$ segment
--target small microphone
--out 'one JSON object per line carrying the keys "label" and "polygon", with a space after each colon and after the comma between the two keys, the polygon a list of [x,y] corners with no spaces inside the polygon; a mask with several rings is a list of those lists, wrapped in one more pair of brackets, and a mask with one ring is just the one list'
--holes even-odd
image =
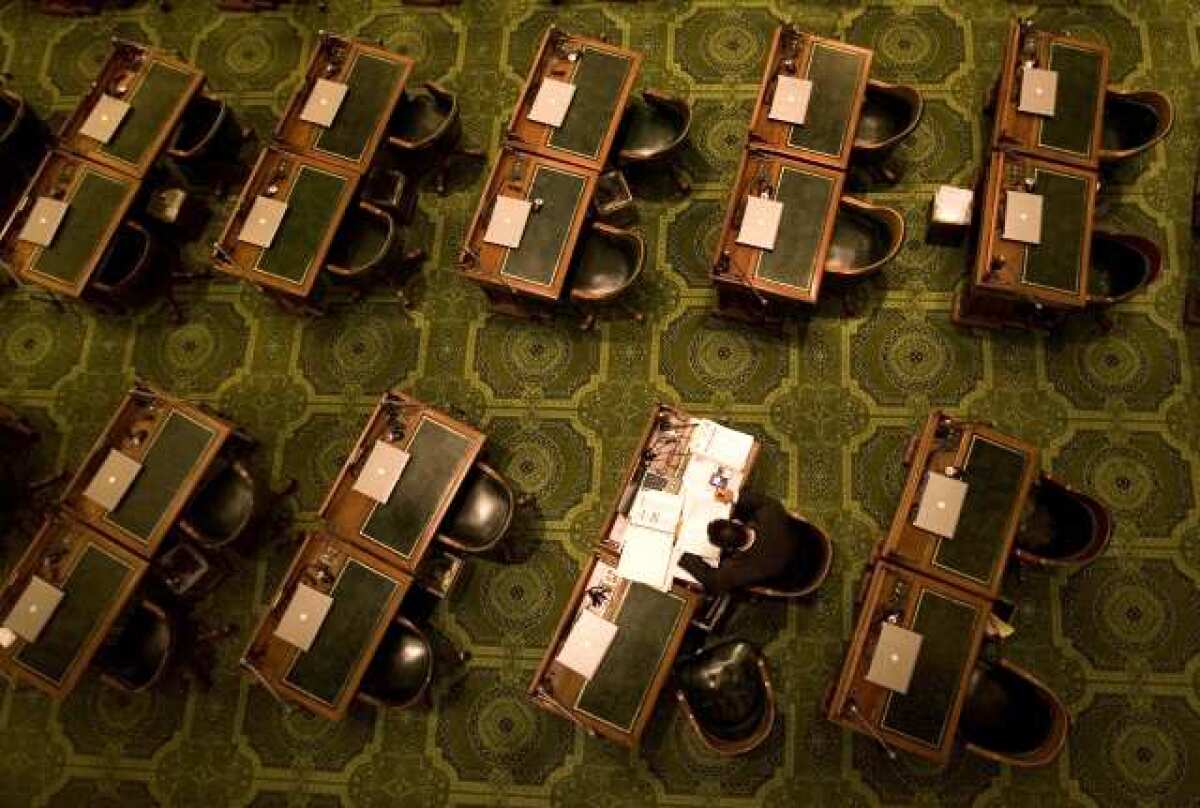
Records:
{"label": "small microphone", "polygon": [[847,710],[866,730],[879,744],[884,750],[890,760],[896,761],[897,757],[896,753],[872,724],[868,722],[858,709],[857,705],[853,700],[849,700],[847,704]]}

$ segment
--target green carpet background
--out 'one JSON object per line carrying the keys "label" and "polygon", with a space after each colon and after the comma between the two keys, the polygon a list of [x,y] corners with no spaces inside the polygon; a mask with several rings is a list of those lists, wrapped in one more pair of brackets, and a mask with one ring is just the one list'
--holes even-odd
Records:
{"label": "green carpet background", "polygon": [[[479,289],[455,276],[452,263],[486,175],[459,171],[444,198],[425,190],[410,239],[432,255],[410,290],[418,305],[406,312],[386,290],[315,321],[290,316],[241,284],[216,280],[180,290],[189,320],[177,328],[162,304],[123,318],[54,311],[29,291],[0,290],[0,399],[26,413],[47,436],[34,458],[38,472],[77,464],[136,374],[228,412],[264,443],[254,463],[276,481],[300,479],[298,523],[307,524],[382,389],[397,384],[436,404],[457,408],[488,433],[492,461],[541,506],[515,523],[516,564],[471,559],[468,576],[434,618],[440,636],[474,654],[465,672],[436,679],[431,708],[381,713],[358,707],[340,724],[281,711],[263,689],[238,676],[235,660],[293,551],[260,544],[201,610],[209,620],[237,622],[237,636],[221,645],[215,687],[204,693],[177,672],[147,695],[118,695],[92,674],[60,705],[29,689],[0,689],[0,806],[112,806],[644,806],[1196,806],[1200,788],[1200,528],[1196,483],[1200,453],[1200,332],[1179,325],[1190,255],[1189,208],[1198,132],[1200,13],[1190,0],[1023,4],[985,0],[922,2],[647,0],[625,3],[471,0],[450,9],[412,9],[381,0],[335,0],[324,13],[311,1],[260,15],[218,14],[210,1],[175,0],[169,13],[146,1],[87,20],[43,17],[25,0],[0,1],[0,67],[43,115],[69,110],[90,84],[114,34],[177,49],[207,71],[210,89],[232,100],[241,119],[267,137],[322,28],[375,37],[417,59],[414,81],[436,79],[460,93],[467,141],[495,151],[539,37],[550,21],[645,51],[643,83],[688,95],[695,104],[696,120],[685,162],[696,188],[682,199],[662,179],[634,184],[650,262],[632,299],[647,315],[643,324],[616,317],[583,334],[570,316],[539,326],[492,316]],[[754,484],[799,509],[833,536],[837,559],[826,587],[805,605],[760,604],[736,609],[727,631],[764,645],[778,690],[780,712],[773,737],[753,754],[725,761],[704,752],[673,702],[664,697],[638,755],[594,739],[529,704],[523,695],[653,401],[661,398],[754,432],[766,445]],[[1073,577],[1027,572],[1006,587],[1019,604],[1006,654],[1043,677],[1069,704],[1074,724],[1067,749],[1052,767],[1017,772],[958,754],[943,772],[912,759],[894,768],[870,739],[844,732],[818,715],[821,697],[839,669],[864,559],[890,519],[903,480],[899,460],[907,438],[933,406],[988,420],[1042,447],[1045,468],[1110,504],[1118,526],[1109,552]],[[1112,84],[1169,91],[1178,114],[1170,140],[1106,178],[1097,215],[1104,225],[1148,234],[1165,246],[1165,276],[1150,292],[1115,310],[1110,334],[1082,316],[1055,337],[961,331],[948,321],[953,293],[964,274],[965,250],[924,243],[929,198],[938,183],[970,184],[983,164],[982,95],[995,77],[1008,21],[1019,13],[1112,47]],[[876,49],[873,77],[916,84],[927,99],[923,122],[899,152],[909,168],[901,185],[868,196],[906,211],[910,240],[882,276],[847,291],[858,312],[843,314],[841,293],[830,289],[813,315],[776,335],[714,322],[707,270],[771,33],[781,20]],[[17,533],[0,542],[5,574],[29,538]],[[192,263],[208,254],[201,239],[185,247]],[[226,217],[220,200],[208,236]]]}

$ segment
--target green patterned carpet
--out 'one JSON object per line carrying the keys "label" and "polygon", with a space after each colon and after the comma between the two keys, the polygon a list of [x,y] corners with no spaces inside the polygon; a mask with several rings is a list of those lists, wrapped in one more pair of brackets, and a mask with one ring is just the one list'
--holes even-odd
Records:
{"label": "green patterned carpet", "polygon": [[[645,51],[644,83],[689,94],[697,110],[688,164],[696,190],[681,200],[655,182],[635,185],[651,262],[634,297],[646,321],[608,320],[584,334],[571,318],[538,327],[491,316],[479,289],[455,277],[452,262],[484,177],[472,169],[457,175],[446,198],[423,192],[415,235],[433,256],[412,289],[419,304],[407,314],[386,292],[312,322],[287,315],[244,286],[220,281],[181,290],[189,322],[175,328],[164,305],[125,319],[54,312],[25,291],[0,291],[0,399],[25,412],[48,435],[35,460],[40,472],[74,465],[100,430],[135,374],[226,410],[265,443],[257,463],[275,479],[299,478],[299,522],[308,522],[382,388],[396,383],[437,404],[457,407],[488,433],[494,462],[542,506],[515,526],[518,564],[471,561],[469,576],[434,618],[441,635],[474,655],[464,674],[437,680],[431,709],[380,715],[359,707],[341,724],[288,714],[234,671],[238,653],[291,550],[260,548],[201,609],[209,619],[236,621],[240,634],[221,646],[215,688],[203,693],[178,673],[149,695],[121,697],[90,676],[59,706],[30,690],[0,690],[0,804],[67,806],[530,806],[1197,805],[1200,785],[1200,525],[1196,485],[1200,452],[1200,333],[1179,326],[1189,248],[1188,208],[1198,135],[1200,16],[1191,0],[1116,0],[1100,4],[817,0],[570,2],[554,8],[539,0],[471,0],[451,10],[408,9],[384,0],[345,0],[256,15],[216,14],[207,0],[176,0],[169,14],[147,1],[85,21],[39,16],[25,0],[0,1],[0,65],[43,115],[68,110],[91,81],[113,34],[179,49],[207,71],[210,87],[234,101],[240,117],[267,135],[321,28],[378,37],[417,58],[416,80],[437,79],[461,93],[468,141],[495,149],[540,34],[550,21]],[[639,755],[584,737],[565,722],[529,706],[523,694],[653,400],[664,399],[757,433],[767,446],[756,482],[828,529],[837,545],[836,568],[813,603],[737,610],[728,629],[766,646],[782,707],[773,738],[753,754],[725,762],[704,753],[672,702],[664,698]],[[1058,763],[1037,772],[1012,771],[959,755],[942,773],[913,760],[896,770],[869,739],[844,732],[819,716],[819,702],[840,664],[862,562],[895,508],[904,442],[932,406],[987,419],[1042,446],[1047,469],[1108,502],[1118,522],[1110,553],[1073,578],[1027,573],[1008,587],[1019,604],[1009,655],[1044,677],[1071,707],[1075,729]],[[936,183],[970,184],[982,161],[981,96],[994,77],[1010,16],[1020,13],[1111,45],[1114,84],[1167,89],[1180,115],[1168,143],[1105,180],[1099,220],[1156,237],[1169,257],[1162,283],[1117,311],[1107,336],[1087,317],[1050,339],[1004,334],[973,335],[949,324],[951,296],[964,271],[964,250],[924,243],[927,206]],[[906,210],[911,240],[881,277],[849,292],[859,313],[844,316],[838,292],[829,293],[813,317],[776,336],[712,323],[707,267],[772,29],[782,20],[877,49],[874,76],[917,84],[928,100],[922,125],[900,151],[909,171],[900,186],[870,196]],[[2,551],[7,572],[27,538],[6,536]],[[200,240],[186,248],[193,261],[206,254]]]}

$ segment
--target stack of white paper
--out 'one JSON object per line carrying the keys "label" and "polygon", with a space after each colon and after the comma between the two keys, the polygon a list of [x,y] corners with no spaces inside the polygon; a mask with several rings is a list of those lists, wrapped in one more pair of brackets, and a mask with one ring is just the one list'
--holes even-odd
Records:
{"label": "stack of white paper", "polygon": [[691,451],[715,461],[720,465],[739,471],[744,469],[754,445],[754,436],[731,429],[709,420],[701,420],[693,431],[690,446]]}
{"label": "stack of white paper", "polygon": [[617,632],[618,626],[587,609],[583,609],[563,644],[556,658],[559,663],[589,679],[593,677],[603,659]]}
{"label": "stack of white paper", "polygon": [[624,535],[624,543],[617,569],[617,575],[628,580],[640,582],[664,592],[669,590],[671,582],[671,574],[674,539],[673,534],[636,525],[631,523],[626,529]]}
{"label": "stack of white paper", "polygon": [[628,516],[629,522],[634,525],[674,534],[679,522],[683,506],[683,497],[677,494],[649,489],[640,489],[633,503]]}
{"label": "stack of white paper", "polygon": [[721,502],[715,499],[689,499],[684,511],[684,517],[679,528],[676,546],[684,552],[693,553],[715,561],[719,559],[720,549],[709,541],[707,528],[709,523],[715,520],[728,518],[732,508],[730,504]]}

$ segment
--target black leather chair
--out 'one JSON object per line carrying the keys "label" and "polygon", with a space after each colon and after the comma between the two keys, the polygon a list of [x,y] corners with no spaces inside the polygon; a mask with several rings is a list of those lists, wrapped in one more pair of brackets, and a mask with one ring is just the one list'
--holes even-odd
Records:
{"label": "black leather chair", "polygon": [[1155,91],[1124,93],[1109,88],[1105,94],[1102,124],[1102,140],[1098,158],[1103,164],[1123,160],[1145,151],[1166,137],[1173,125],[1174,115],[1173,104],[1167,96]]}
{"label": "black leather chair", "polygon": [[896,256],[903,245],[906,227],[903,215],[893,208],[876,205],[845,195],[840,201],[834,224],[834,230],[826,260],[825,273],[833,279],[858,278],[877,273]]}
{"label": "black leather chair", "polygon": [[425,696],[432,678],[434,655],[432,646],[423,632],[405,617],[399,615],[389,627],[364,676],[358,696],[361,700],[377,707],[408,708]]}
{"label": "black leather chair", "polygon": [[644,90],[640,100],[633,99],[624,112],[616,140],[618,165],[631,167],[659,163],[667,166],[676,185],[682,193],[690,192],[690,180],[676,160],[677,155],[689,135],[693,111],[686,100],[653,90]]}
{"label": "black leather chair", "polygon": [[498,472],[484,462],[477,462],[465,480],[440,525],[438,539],[454,549],[468,553],[482,553],[491,550],[502,540],[509,530],[516,507],[517,499],[509,482]]}
{"label": "black leather chair", "polygon": [[766,597],[792,599],[805,597],[815,592],[827,578],[833,562],[833,545],[828,535],[793,511],[791,515],[793,528],[792,535],[799,549],[797,556],[790,569],[777,579],[748,587],[747,591],[753,594]]}
{"label": "black leather chair", "polygon": [[1033,491],[1031,502],[1032,508],[1023,518],[1016,537],[1015,555],[1021,563],[1050,568],[1059,567],[1077,568],[1091,562],[1102,553],[1111,537],[1113,525],[1110,510],[1093,497],[1079,491],[1043,473]]}
{"label": "black leather chair", "polygon": [[229,105],[223,100],[200,94],[189,103],[167,149],[167,156],[178,162],[195,162],[210,156],[219,148],[229,146],[237,141],[227,140],[222,137],[236,128]]}
{"label": "black leather chair", "polygon": [[161,607],[148,601],[142,601],[125,611],[119,618],[99,654],[97,660],[104,684],[129,692],[139,692],[150,688],[160,680],[174,652],[176,633],[174,622]]}
{"label": "black leather chair", "polygon": [[27,489],[19,469],[21,464],[18,459],[26,456],[29,448],[37,439],[37,434],[18,414],[0,403],[0,457],[8,459],[0,464],[0,516],[14,512],[25,498]]}
{"label": "black leather chair", "polygon": [[87,291],[88,295],[105,307],[120,312],[125,312],[129,307],[156,287],[160,288],[177,322],[183,321],[182,313],[174,297],[172,273],[160,244],[146,228],[131,219],[122,223],[105,253],[102,257]]}
{"label": "black leather chair", "polygon": [[1088,304],[1094,306],[1109,306],[1126,300],[1147,287],[1160,276],[1162,264],[1162,252],[1159,246],[1150,239],[1138,235],[1095,231],[1092,236],[1088,288]]}
{"label": "black leather chair", "polygon": [[206,480],[187,506],[179,523],[180,530],[197,545],[210,550],[228,546],[240,538],[255,519],[263,513],[266,499],[259,485],[241,461],[232,461],[224,464]]}
{"label": "black leather chair", "polygon": [[734,755],[747,753],[758,746],[770,735],[775,716],[775,698],[765,661],[751,644],[742,640],[731,640],[701,651],[677,663],[675,670],[678,700],[689,722],[706,746],[721,755]]}
{"label": "black leather chair", "polygon": [[1019,767],[1034,767],[1051,763],[1063,748],[1069,728],[1069,714],[1059,698],[1041,682],[1026,671],[1007,661],[992,662],[980,659],[971,675],[959,726],[959,736],[970,752],[999,763]]}
{"label": "black leather chair", "polygon": [[853,148],[857,156],[865,156],[890,150],[915,130],[923,112],[923,98],[915,88],[905,85],[888,83],[871,79],[867,85]]}
{"label": "black leather chair", "polygon": [[[630,307],[620,299],[641,274],[645,260],[645,244],[639,233],[597,222],[583,235],[581,244],[577,245],[568,280],[571,302],[581,307],[590,307],[615,302],[623,306],[632,318],[640,322],[644,316]],[[594,314],[588,314],[583,323],[585,329],[590,328],[595,319]]]}
{"label": "black leather chair", "polygon": [[483,160],[487,156],[481,151],[462,147],[462,126],[457,96],[432,82],[426,82],[421,91],[410,93],[406,91],[397,107],[391,123],[388,142],[415,166],[421,174],[431,170],[434,174],[437,192],[444,195],[446,189],[446,176],[450,162],[457,158]]}
{"label": "black leather chair", "polygon": [[19,94],[0,88],[0,158],[11,178],[0,186],[0,217],[7,217],[10,206],[14,205],[22,192],[26,183],[36,169],[45,149],[46,140],[41,124],[23,97]]}
{"label": "black leather chair", "polygon": [[[420,262],[426,257],[422,249],[409,250],[396,262],[392,261],[402,247],[402,234],[392,214],[364,200],[351,210],[339,228],[324,268],[333,275],[354,285],[356,290],[356,298],[361,297],[372,277],[396,264],[396,268],[408,268]],[[396,278],[392,278],[398,296],[407,303],[406,298]]]}

